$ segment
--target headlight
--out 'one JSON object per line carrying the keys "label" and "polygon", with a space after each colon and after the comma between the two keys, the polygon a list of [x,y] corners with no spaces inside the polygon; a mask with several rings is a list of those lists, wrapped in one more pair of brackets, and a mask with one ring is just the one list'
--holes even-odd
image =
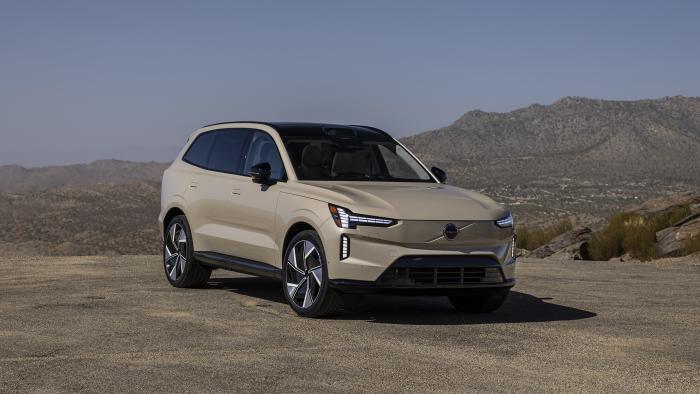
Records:
{"label": "headlight", "polygon": [[360,225],[382,227],[389,227],[399,222],[393,219],[355,214],[348,209],[329,204],[329,210],[337,226],[341,228],[353,229]]}
{"label": "headlight", "polygon": [[506,217],[496,220],[495,223],[498,227],[504,228],[508,228],[513,227],[513,218],[512,216],[509,212]]}

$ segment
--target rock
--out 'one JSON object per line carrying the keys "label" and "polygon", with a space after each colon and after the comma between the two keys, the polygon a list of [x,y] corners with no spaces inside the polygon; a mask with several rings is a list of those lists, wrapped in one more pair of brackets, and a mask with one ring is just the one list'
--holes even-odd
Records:
{"label": "rock", "polygon": [[545,258],[552,260],[589,260],[590,256],[588,252],[588,241],[583,241],[571,245],[562,249],[551,255]]}
{"label": "rock", "polygon": [[619,261],[622,262],[628,262],[635,261],[639,261],[638,259],[631,257],[633,256],[629,253],[626,253],[619,257]]}
{"label": "rock", "polygon": [[672,257],[684,255],[684,248],[686,240],[700,233],[700,212],[689,216],[670,227],[664,229],[656,233],[657,245],[656,251],[658,257]]}
{"label": "rock", "polygon": [[692,214],[700,213],[700,193],[691,191],[657,198],[649,200],[626,211],[628,212],[637,213],[645,217],[649,217],[658,214],[670,211],[681,206],[688,205]]}
{"label": "rock", "polygon": [[587,246],[587,242],[591,235],[591,229],[587,227],[578,227],[557,236],[546,244],[532,251],[528,257],[543,258],[558,254],[558,257],[562,258],[566,256],[571,256],[566,259],[572,259],[578,255],[580,259],[588,259]]}

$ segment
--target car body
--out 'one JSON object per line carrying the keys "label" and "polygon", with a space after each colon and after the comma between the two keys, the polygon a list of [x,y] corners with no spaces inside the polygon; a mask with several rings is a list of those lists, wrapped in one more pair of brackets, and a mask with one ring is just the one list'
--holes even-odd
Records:
{"label": "car body", "polygon": [[[284,279],[286,275],[307,275],[306,293],[311,293],[312,282],[319,288],[294,310],[305,316],[320,316],[339,309],[336,301],[333,311],[307,311],[308,299],[327,294],[371,293],[426,294],[451,296],[452,301],[489,295],[503,300],[515,282],[515,235],[511,214],[505,207],[482,195],[440,182],[445,173],[436,168],[429,170],[402,145],[383,131],[372,127],[306,123],[229,122],[206,126],[193,133],[163,177],[159,222],[164,235],[164,260],[166,275],[174,286],[202,285],[207,269],[220,268]],[[168,273],[199,265],[201,276],[198,281],[177,282],[177,276]],[[293,239],[302,248],[315,248],[307,261],[295,263],[308,252],[290,251]],[[168,228],[175,217],[181,218],[179,228]],[[177,268],[169,261],[183,260],[183,267]],[[317,264],[317,277],[312,277],[311,266]],[[290,290],[289,280],[283,280],[283,289]],[[304,232],[306,241],[294,238]],[[457,308],[471,311],[491,308]]]}

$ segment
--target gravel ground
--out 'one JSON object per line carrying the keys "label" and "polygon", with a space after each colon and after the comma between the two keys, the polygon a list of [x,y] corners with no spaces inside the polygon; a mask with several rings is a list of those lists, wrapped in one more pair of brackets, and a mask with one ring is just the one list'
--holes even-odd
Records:
{"label": "gravel ground", "polygon": [[174,289],[166,283],[158,256],[0,258],[0,392],[51,391],[133,392],[140,391],[364,392],[369,391],[396,392],[533,391],[700,392],[700,266],[696,261],[667,263],[558,262],[523,259],[518,266],[519,282],[504,307],[490,315],[462,315],[452,310],[445,298],[368,297],[362,305],[334,319],[319,320],[298,318],[284,303],[279,283],[216,270],[207,289]]}

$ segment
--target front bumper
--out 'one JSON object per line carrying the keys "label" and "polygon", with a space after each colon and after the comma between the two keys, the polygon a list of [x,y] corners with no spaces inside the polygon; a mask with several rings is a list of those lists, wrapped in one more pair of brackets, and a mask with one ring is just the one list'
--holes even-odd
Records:
{"label": "front bumper", "polygon": [[[515,277],[507,278],[500,264],[494,259],[487,257],[458,255],[446,256],[438,256],[405,256],[398,259],[386,269],[382,275],[375,281],[370,281],[339,279],[331,279],[329,283],[335,289],[345,293],[384,293],[422,295],[440,295],[461,294],[470,289],[509,288],[515,285]],[[516,264],[514,259],[507,264],[510,266]]]}

